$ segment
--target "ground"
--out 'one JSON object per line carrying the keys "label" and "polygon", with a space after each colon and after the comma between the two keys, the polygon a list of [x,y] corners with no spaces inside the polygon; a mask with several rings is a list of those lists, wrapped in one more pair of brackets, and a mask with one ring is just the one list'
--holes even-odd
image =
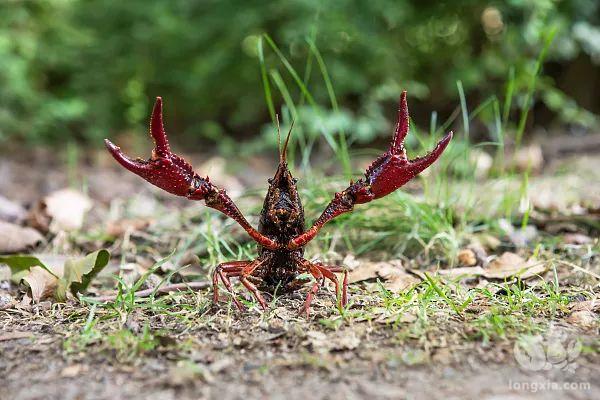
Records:
{"label": "ground", "polygon": [[[253,256],[254,249],[237,228],[203,206],[163,195],[136,177],[119,170],[104,155],[79,156],[82,167],[57,159],[45,151],[37,151],[27,164],[14,154],[0,161],[3,197],[28,209],[28,215],[12,216],[17,224],[33,226],[43,231],[44,243],[26,251],[45,256],[80,255],[105,247],[112,252],[111,262],[94,281],[81,302],[71,296],[63,303],[48,296],[32,302],[26,286],[9,282],[6,267],[0,291],[0,399],[150,399],[247,398],[500,399],[591,399],[600,396],[600,344],[598,316],[598,251],[598,155],[583,153],[546,162],[539,172],[527,176],[525,190],[521,174],[453,184],[443,199],[423,200],[421,183],[406,187],[407,192],[364,208],[326,230],[322,238],[307,249],[308,256],[342,264],[351,269],[350,305],[339,310],[331,286],[320,290],[309,317],[297,314],[307,290],[275,297],[265,313],[238,289],[249,311],[238,312],[227,299],[213,306],[209,288],[141,298],[134,290],[153,288],[165,282],[206,281],[213,266],[220,261]],[[72,231],[55,230],[31,215],[39,198],[68,186],[85,190],[93,203],[82,228]],[[244,187],[262,189],[271,165],[259,157],[234,178],[220,169],[217,158],[198,168],[238,196]],[[305,192],[308,220],[315,217],[332,192],[341,188],[343,177],[325,181],[316,189],[308,183]],[[492,209],[513,189],[534,205],[517,217]],[[238,200],[246,214],[256,215],[262,192],[258,189]],[[464,196],[475,189],[478,200],[472,208]],[[445,219],[450,206],[459,217]],[[97,302],[98,296],[112,296],[119,293],[107,302]]]}

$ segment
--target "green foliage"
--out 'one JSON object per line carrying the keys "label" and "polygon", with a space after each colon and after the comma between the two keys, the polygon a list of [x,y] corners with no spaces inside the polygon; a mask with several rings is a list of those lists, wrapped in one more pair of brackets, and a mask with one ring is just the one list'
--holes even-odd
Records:
{"label": "green foliage", "polygon": [[[555,42],[548,51],[547,60],[565,70],[572,59],[599,60],[598,3],[592,0],[539,0],[502,2],[494,6],[487,2],[464,0],[449,2],[380,1],[376,2],[340,0],[324,3],[317,0],[296,0],[284,2],[261,2],[245,1],[199,2],[180,0],[166,2],[88,0],[4,1],[0,6],[0,138],[18,138],[34,141],[55,141],[67,137],[97,142],[101,137],[131,127],[142,134],[153,96],[165,96],[170,129],[184,135],[233,147],[227,133],[256,132],[280,104],[287,103],[285,95],[297,102],[305,96],[293,80],[302,79],[317,104],[329,104],[333,88],[339,103],[331,104],[331,110],[318,114],[320,119],[347,134],[349,141],[369,142],[382,131],[390,117],[387,111],[403,87],[430,108],[449,113],[457,101],[456,81],[461,81],[466,98],[476,100],[500,92],[512,70],[511,109],[522,109],[523,103],[541,101],[563,121],[591,126],[597,118],[581,108],[570,97],[556,88],[553,78],[542,74],[536,81],[540,98],[528,99],[532,77],[536,75],[536,60],[551,28],[557,31]],[[267,109],[261,85],[261,64],[263,79],[270,80],[271,88],[292,87],[288,94],[273,89],[274,105]],[[263,33],[268,33],[281,52],[279,55],[265,42],[260,54],[257,45]],[[289,75],[290,67],[279,68],[282,54],[299,76]],[[322,75],[326,63],[328,75]],[[582,75],[579,85],[586,83]]]}

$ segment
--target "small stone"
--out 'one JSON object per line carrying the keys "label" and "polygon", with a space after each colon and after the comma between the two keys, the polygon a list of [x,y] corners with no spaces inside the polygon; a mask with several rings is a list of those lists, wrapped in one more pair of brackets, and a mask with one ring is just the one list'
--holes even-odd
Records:
{"label": "small stone", "polygon": [[464,249],[459,251],[458,256],[458,260],[460,265],[467,266],[475,266],[477,263],[477,259],[475,253],[470,249]]}

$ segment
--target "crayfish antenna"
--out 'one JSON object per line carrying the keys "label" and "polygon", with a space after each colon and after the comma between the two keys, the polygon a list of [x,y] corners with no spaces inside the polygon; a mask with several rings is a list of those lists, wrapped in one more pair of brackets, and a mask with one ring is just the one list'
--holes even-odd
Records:
{"label": "crayfish antenna", "polygon": [[282,160],[281,143],[281,132],[279,118],[278,114],[275,114],[277,131],[277,140],[279,156],[280,161]]}
{"label": "crayfish antenna", "polygon": [[280,152],[280,163],[282,163],[286,161],[287,149],[291,134],[292,130],[294,126],[295,120],[292,120],[291,125],[286,138],[283,148]]}

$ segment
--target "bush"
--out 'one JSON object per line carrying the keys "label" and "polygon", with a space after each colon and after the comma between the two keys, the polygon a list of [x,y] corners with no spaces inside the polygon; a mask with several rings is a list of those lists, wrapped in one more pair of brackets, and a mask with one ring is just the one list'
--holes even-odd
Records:
{"label": "bush", "polygon": [[[583,75],[563,88],[561,79],[575,59],[594,73],[600,60],[599,2],[592,0],[535,0],[492,3],[464,0],[450,2],[395,0],[369,1],[342,1],[296,0],[283,2],[174,0],[167,2],[90,0],[86,1],[47,0],[39,1],[2,2],[0,16],[0,139],[17,138],[32,141],[58,141],[67,138],[94,142],[116,131],[133,128],[139,131],[146,122],[154,95],[165,96],[169,130],[201,140],[218,141],[227,134],[240,136],[255,133],[269,118],[262,87],[256,43],[263,32],[268,32],[298,72],[303,73],[318,104],[328,104],[328,94],[306,40],[312,38],[324,58],[343,112],[352,119],[352,140],[370,141],[391,116],[389,109],[403,87],[408,89],[412,97],[419,99],[423,110],[448,113],[458,104],[456,82],[461,80],[469,102],[477,103],[491,94],[502,94],[512,67],[516,97],[512,107],[519,108],[532,77],[535,62],[550,29],[559,29],[547,58],[552,73],[537,80],[542,102],[560,122],[594,125],[596,117],[582,110],[563,90],[596,112],[600,107],[597,98],[581,92],[590,86]],[[267,71],[272,79],[277,73],[290,89],[295,87],[277,55],[265,47]],[[290,95],[298,99],[301,93],[296,88]],[[429,116],[414,114],[421,121]]]}

